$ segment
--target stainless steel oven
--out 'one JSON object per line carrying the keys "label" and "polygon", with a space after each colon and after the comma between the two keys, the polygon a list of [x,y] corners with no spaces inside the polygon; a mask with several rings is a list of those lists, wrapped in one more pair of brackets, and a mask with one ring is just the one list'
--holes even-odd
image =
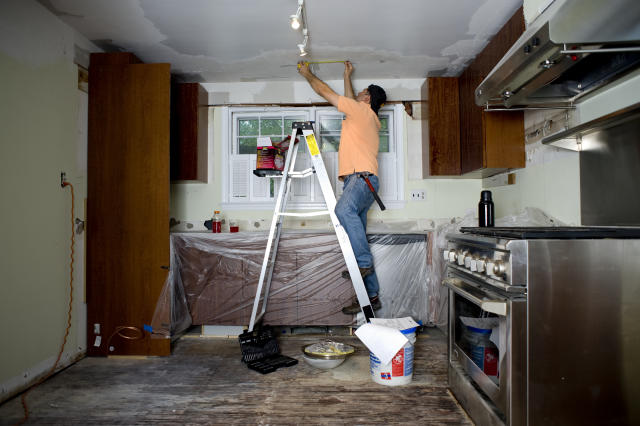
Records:
{"label": "stainless steel oven", "polygon": [[[449,289],[449,379],[452,390],[478,425],[497,425],[504,424],[517,425],[524,424],[526,402],[522,399],[526,392],[524,379],[526,371],[526,348],[524,340],[526,333],[526,288],[520,267],[512,261],[511,251],[522,252],[522,241],[505,241],[473,236],[456,235],[449,237],[448,249],[443,253],[448,262],[447,277],[443,282]],[[460,318],[496,318],[497,326],[492,332],[497,334],[498,364],[497,379],[488,375],[474,359],[471,348],[464,344],[466,327]],[[482,393],[475,391],[476,386]]]}
{"label": "stainless steel oven", "polygon": [[[449,289],[449,383],[453,394],[478,425],[615,425],[640,424],[640,410],[635,402],[640,398],[640,324],[640,228],[557,228],[462,228],[461,233],[447,235],[448,246],[443,254],[447,262],[446,277],[443,282]],[[467,338],[469,317],[492,323],[491,337],[498,355],[497,374],[479,361],[475,346]]]}

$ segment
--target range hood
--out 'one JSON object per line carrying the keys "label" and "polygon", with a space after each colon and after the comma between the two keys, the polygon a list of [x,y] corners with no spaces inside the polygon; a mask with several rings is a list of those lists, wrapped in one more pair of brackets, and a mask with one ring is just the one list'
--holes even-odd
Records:
{"label": "range hood", "polygon": [[481,106],[496,107],[566,107],[588,93],[640,67],[640,0],[555,0],[530,26],[476,89],[476,103]]}

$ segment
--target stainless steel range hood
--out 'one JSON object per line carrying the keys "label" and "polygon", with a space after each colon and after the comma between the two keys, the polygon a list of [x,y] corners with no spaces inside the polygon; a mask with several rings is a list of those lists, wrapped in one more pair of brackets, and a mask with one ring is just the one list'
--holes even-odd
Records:
{"label": "stainless steel range hood", "polygon": [[476,104],[512,108],[513,107],[545,106],[550,107],[567,106],[586,94],[640,67],[640,0],[555,0],[529,27],[479,86],[476,90]]}

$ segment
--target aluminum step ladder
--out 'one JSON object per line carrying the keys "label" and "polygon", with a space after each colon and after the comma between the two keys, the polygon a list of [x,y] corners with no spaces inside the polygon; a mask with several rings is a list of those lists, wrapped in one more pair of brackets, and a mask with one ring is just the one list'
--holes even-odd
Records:
{"label": "aluminum step ladder", "polygon": [[[329,179],[313,129],[313,121],[293,122],[289,148],[287,153],[270,229],[269,235],[252,312],[248,331],[252,332],[256,324],[260,322],[265,315],[273,271],[277,255],[277,251],[282,229],[283,220],[284,216],[305,217],[326,215],[330,217],[350,275],[357,298],[366,322],[375,316],[348,236],[335,214],[336,199]],[[317,177],[326,204],[327,210],[304,213],[286,213],[286,206],[292,178],[307,178],[315,173]],[[295,141],[298,134],[302,134],[312,161],[312,167],[302,171],[293,171],[299,145]]]}

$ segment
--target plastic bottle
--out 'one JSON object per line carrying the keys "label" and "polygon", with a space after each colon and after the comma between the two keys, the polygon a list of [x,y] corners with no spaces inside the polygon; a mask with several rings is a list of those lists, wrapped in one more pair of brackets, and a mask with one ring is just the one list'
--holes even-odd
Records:
{"label": "plastic bottle", "polygon": [[220,211],[214,211],[214,215],[212,219],[212,232],[215,233],[221,233],[221,227],[222,219],[220,213]]}
{"label": "plastic bottle", "polygon": [[492,196],[491,191],[485,190],[481,192],[481,197],[478,206],[479,227],[494,227],[494,204],[492,200]]}

